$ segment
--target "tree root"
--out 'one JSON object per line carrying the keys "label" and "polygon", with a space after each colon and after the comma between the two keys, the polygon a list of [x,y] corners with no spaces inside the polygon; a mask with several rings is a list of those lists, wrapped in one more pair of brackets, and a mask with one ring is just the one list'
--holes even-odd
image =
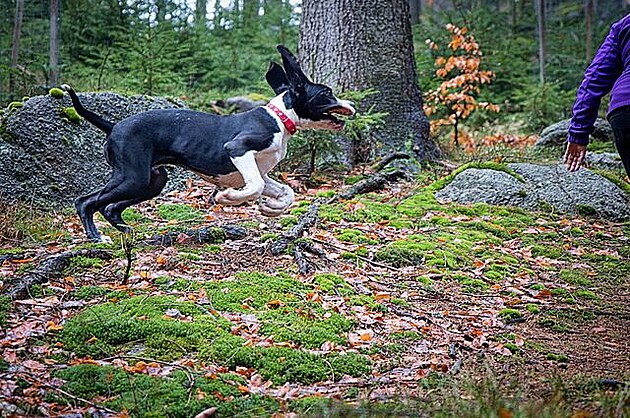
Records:
{"label": "tree root", "polygon": [[216,227],[205,227],[196,229],[174,232],[169,232],[164,234],[151,236],[152,237],[142,241],[142,244],[147,245],[173,246],[177,243],[192,243],[197,244],[220,243],[227,239],[232,240],[239,240],[244,238],[248,235],[246,228],[236,225],[225,225]]}
{"label": "tree root", "polygon": [[105,260],[111,259],[113,254],[109,251],[98,249],[84,249],[80,250],[73,250],[49,256],[45,259],[33,270],[16,279],[13,284],[4,294],[13,300],[26,298],[30,296],[30,290],[32,286],[46,282],[52,279],[58,279],[62,277],[64,269],[68,267],[73,259],[77,257],[82,257],[97,258]]}
{"label": "tree root", "polygon": [[[284,253],[290,248],[296,262],[300,274],[308,274],[313,264],[306,257],[305,253],[311,253],[325,260],[326,253],[308,240],[301,240],[301,238],[311,227],[316,225],[319,219],[319,209],[322,204],[331,204],[343,200],[349,200],[358,195],[380,190],[387,184],[403,179],[409,179],[409,175],[406,171],[399,169],[389,173],[376,172],[336,195],[330,199],[318,198],[313,201],[305,214],[300,216],[298,223],[271,243],[270,248],[272,255],[278,255]],[[410,158],[406,153],[395,153],[387,156],[374,166],[380,170],[386,167],[393,160]]]}

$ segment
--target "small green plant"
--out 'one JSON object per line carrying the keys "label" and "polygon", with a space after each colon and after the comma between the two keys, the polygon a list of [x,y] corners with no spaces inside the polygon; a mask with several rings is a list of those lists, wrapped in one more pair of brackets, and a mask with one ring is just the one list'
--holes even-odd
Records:
{"label": "small green plant", "polygon": [[505,319],[516,319],[522,317],[522,315],[520,311],[516,309],[509,308],[505,308],[500,311],[499,310],[498,316]]}
{"label": "small green plant", "polygon": [[61,116],[66,120],[69,122],[76,124],[80,124],[80,123],[82,119],[79,115],[74,107],[67,107],[62,109],[61,110]]}
{"label": "small green plant", "polygon": [[62,89],[58,88],[54,87],[56,88],[51,88],[49,91],[49,95],[54,98],[56,99],[60,99],[64,97],[65,92]]}

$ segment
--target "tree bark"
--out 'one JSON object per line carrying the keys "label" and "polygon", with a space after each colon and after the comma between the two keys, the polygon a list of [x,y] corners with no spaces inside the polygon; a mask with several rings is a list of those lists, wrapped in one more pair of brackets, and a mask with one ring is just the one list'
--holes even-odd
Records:
{"label": "tree bark", "polygon": [[50,86],[54,86],[58,85],[59,78],[58,55],[59,48],[58,39],[58,32],[59,24],[58,26],[59,8],[59,0],[51,0],[50,5],[50,49],[49,53],[50,67],[50,77],[49,82]]}
{"label": "tree bark", "polygon": [[417,24],[419,23],[419,19],[421,10],[421,0],[408,0],[409,4],[410,16],[410,20],[412,25]]}
{"label": "tree bark", "polygon": [[11,57],[10,67],[11,71],[9,77],[9,92],[13,91],[15,78],[15,69],[16,71],[19,56],[20,46],[21,26],[22,26],[24,7],[24,0],[16,0],[16,9],[14,21],[12,44]]}
{"label": "tree bark", "polygon": [[195,7],[194,17],[195,25],[200,28],[205,28],[207,21],[206,22],[207,16],[206,18],[207,12],[207,0],[196,0]]}
{"label": "tree bark", "polygon": [[545,0],[537,0],[536,3],[537,20],[537,24],[539,48],[539,79],[541,84],[544,84],[546,77],[545,73],[546,53],[546,32],[545,28],[546,24],[546,13]]}
{"label": "tree bark", "polygon": [[593,22],[594,4],[594,0],[585,0],[584,7],[585,15],[586,31],[585,38],[586,36],[585,47],[585,57],[587,63],[591,61],[592,57],[593,31]]}
{"label": "tree bark", "polygon": [[[420,161],[432,160],[439,157],[440,151],[429,135],[429,122],[423,110],[421,93],[418,87],[409,15],[408,0],[340,0],[333,2],[325,2],[318,0],[303,0],[300,32],[299,53],[304,72],[313,77],[314,81],[324,83],[340,91],[373,89],[378,91],[359,105],[364,110],[374,106],[374,112],[388,112],[384,125],[371,131],[370,146],[373,155],[383,155],[395,151],[405,151],[410,147]],[[361,162],[363,144],[350,144],[349,160],[355,164]]]}

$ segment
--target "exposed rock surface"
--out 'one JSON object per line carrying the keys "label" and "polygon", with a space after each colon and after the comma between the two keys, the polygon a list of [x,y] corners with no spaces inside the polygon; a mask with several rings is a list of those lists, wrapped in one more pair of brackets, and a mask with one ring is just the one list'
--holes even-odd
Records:
{"label": "exposed rock surface", "polygon": [[455,202],[464,204],[481,202],[489,204],[515,206],[531,210],[554,210],[565,213],[576,214],[580,213],[599,216],[616,221],[625,221],[630,219],[630,197],[616,185],[605,178],[587,169],[581,169],[574,173],[568,172],[564,165],[545,166],[526,163],[508,164],[509,168],[522,177],[522,180],[505,172],[495,170],[471,168],[459,173],[450,184],[435,194],[440,202]]}
{"label": "exposed rock surface", "polygon": [[[34,97],[25,102],[21,108],[9,111],[0,117],[0,200],[10,202],[23,201],[38,207],[68,207],[76,197],[102,187],[108,179],[112,169],[106,164],[103,150],[105,135],[83,119],[79,123],[69,122],[62,114],[63,109],[72,106],[68,95],[59,100],[47,95]],[[112,93],[87,93],[79,95],[85,107],[113,122],[117,122],[131,115],[150,109],[183,107],[183,103],[175,103],[165,99],[142,96],[127,97]],[[179,170],[168,174],[171,178],[167,187],[181,186],[188,175]]]}
{"label": "exposed rock surface", "polygon": [[589,167],[594,168],[609,170],[624,170],[623,164],[619,155],[620,154],[607,152],[599,153],[595,153],[587,152],[586,157],[586,161]]}
{"label": "exposed rock surface", "polygon": [[246,96],[234,96],[236,97],[231,97],[226,100],[226,104],[230,107],[234,106],[234,110],[238,113],[248,111],[257,107],[265,105],[268,102],[264,100],[254,100]]}
{"label": "exposed rock surface", "polygon": [[[564,145],[566,142],[570,122],[570,118],[553,124],[543,129],[538,140],[535,144],[535,146],[549,146]],[[609,123],[604,118],[598,118],[595,123],[594,127],[595,129],[591,136],[591,140],[597,140],[607,142],[612,142],[614,137],[613,131]]]}

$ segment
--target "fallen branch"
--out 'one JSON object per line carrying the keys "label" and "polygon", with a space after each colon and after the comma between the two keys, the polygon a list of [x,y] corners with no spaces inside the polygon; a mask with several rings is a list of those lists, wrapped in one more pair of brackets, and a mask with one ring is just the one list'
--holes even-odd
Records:
{"label": "fallen branch", "polygon": [[403,152],[394,152],[386,156],[374,165],[371,167],[377,172],[382,170],[394,160],[403,159],[409,159],[412,157],[408,154]]}
{"label": "fallen branch", "polygon": [[[300,273],[305,274],[309,273],[311,263],[306,259],[304,252],[308,252],[324,258],[325,253],[305,241],[297,245],[296,241],[300,238],[313,226],[319,221],[319,209],[322,204],[332,204],[339,200],[348,200],[359,194],[363,194],[382,189],[388,183],[409,177],[405,171],[399,170],[388,173],[374,173],[328,200],[322,198],[318,198],[313,201],[305,214],[301,215],[297,224],[272,242],[270,247],[272,255],[278,255],[287,251],[291,244],[295,244],[292,252]],[[382,167],[397,158],[404,158],[409,157],[401,153],[397,153],[385,161]],[[375,264],[376,263],[362,257],[362,260]]]}
{"label": "fallen branch", "polygon": [[382,189],[386,184],[397,181],[401,179],[406,179],[410,176],[405,171],[399,170],[388,173],[374,173],[345,190],[337,194],[332,201],[337,199],[348,200],[360,194],[364,194]]}
{"label": "fallen branch", "polygon": [[247,231],[244,227],[236,225],[225,225],[214,227],[205,227],[197,229],[169,232],[159,235],[155,235],[141,242],[146,245],[174,246],[177,242],[181,244],[186,243],[202,244],[211,243],[219,243],[228,240],[239,240],[247,237]]}
{"label": "fallen branch", "polygon": [[316,224],[319,218],[318,213],[320,205],[325,201],[320,198],[314,200],[312,204],[309,207],[306,213],[301,216],[297,224],[292,227],[283,235],[272,242],[271,247],[271,253],[274,255],[278,255],[284,253],[293,242],[302,236],[308,229]]}
{"label": "fallen branch", "polygon": [[81,250],[74,250],[52,255],[48,257],[33,270],[16,279],[14,286],[7,291],[4,295],[9,297],[13,300],[28,297],[30,292],[30,288],[34,285],[44,283],[52,279],[60,279],[63,274],[63,270],[66,269],[74,258],[79,257],[97,258],[105,260],[111,259],[112,255],[110,251],[98,249],[83,249]]}

